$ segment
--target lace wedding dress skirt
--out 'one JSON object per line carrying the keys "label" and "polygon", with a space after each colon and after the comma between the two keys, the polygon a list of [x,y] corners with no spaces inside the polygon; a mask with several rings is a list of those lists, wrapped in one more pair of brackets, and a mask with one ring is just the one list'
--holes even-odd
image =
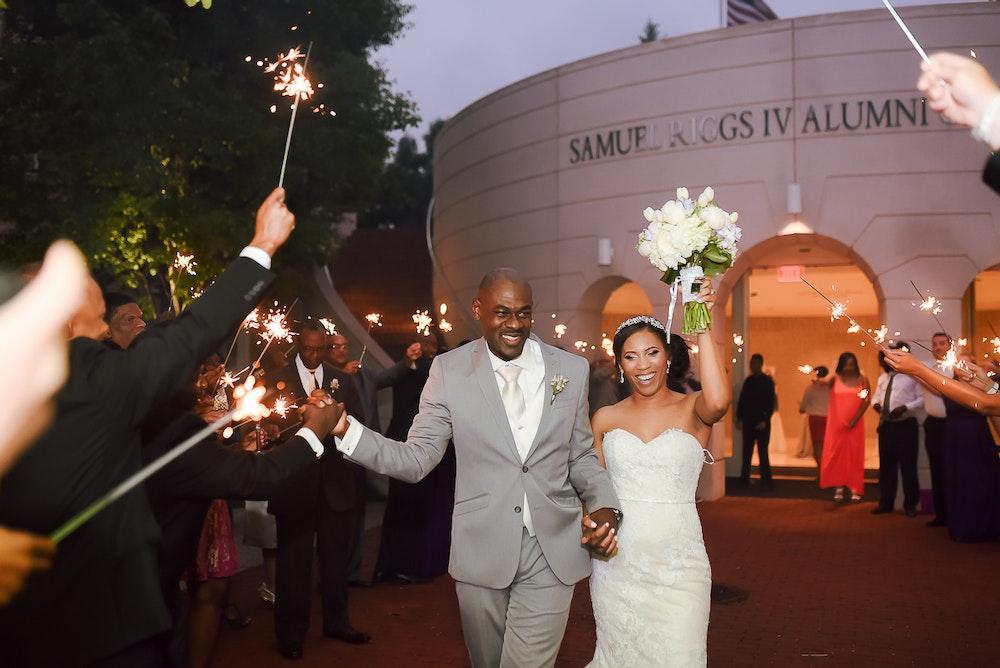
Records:
{"label": "lace wedding dress skirt", "polygon": [[624,429],[615,429],[604,435],[603,451],[607,467],[624,512],[617,555],[607,560],[595,559],[590,584],[597,639],[592,668],[632,668],[648,666],[705,666],[707,661],[707,633],[710,604],[711,572],[695,502],[697,484],[703,464],[712,458],[693,435],[675,428],[664,432],[647,443]]}

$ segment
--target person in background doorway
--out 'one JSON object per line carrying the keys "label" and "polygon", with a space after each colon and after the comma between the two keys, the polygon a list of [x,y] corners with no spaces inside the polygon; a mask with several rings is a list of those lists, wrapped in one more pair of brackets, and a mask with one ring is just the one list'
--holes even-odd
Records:
{"label": "person in background doorway", "polygon": [[806,415],[808,420],[808,433],[812,448],[813,456],[819,469],[822,459],[823,443],[826,427],[830,396],[829,369],[821,365],[814,369],[814,375],[804,392],[800,405],[799,412]]}
{"label": "person in background doorway", "polygon": [[751,374],[744,382],[738,402],[736,416],[737,426],[742,430],[743,438],[742,466],[740,479],[743,484],[749,483],[752,456],[755,444],[758,450],[761,479],[761,483],[766,490],[773,486],[771,469],[768,454],[771,418],[776,406],[775,384],[771,377],[763,373],[763,355],[756,353],[751,356],[750,363]]}
{"label": "person in background doorway", "polygon": [[870,384],[867,378],[861,373],[857,358],[852,352],[845,352],[840,355],[831,386],[829,408],[820,469],[820,488],[835,487],[834,502],[842,502],[845,497],[845,488],[851,490],[851,501],[858,504],[863,497],[864,476],[865,436],[862,416],[870,404]]}

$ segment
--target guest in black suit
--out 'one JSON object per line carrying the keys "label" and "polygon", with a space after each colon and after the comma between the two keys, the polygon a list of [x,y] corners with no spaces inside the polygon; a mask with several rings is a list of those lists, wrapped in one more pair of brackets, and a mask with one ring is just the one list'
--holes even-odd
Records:
{"label": "guest in black suit", "polygon": [[[223,275],[175,321],[142,335],[128,351],[113,351],[98,341],[106,335],[103,297],[91,278],[87,299],[70,321],[70,375],[57,397],[54,423],[4,477],[0,489],[0,524],[47,535],[141,467],[140,425],[152,408],[191,379],[200,361],[232,334],[271,282],[270,256],[283,244],[294,226],[294,217],[284,205],[284,191],[279,188],[259,207],[255,238]],[[0,613],[0,646],[5,666],[39,665],[158,666],[162,664],[161,636],[170,628],[170,617],[158,585],[158,551],[160,531],[152,515],[145,490],[137,489],[119,499],[62,542],[51,571],[32,580],[24,592]]]}
{"label": "guest in black suit", "polygon": [[106,311],[105,319],[109,328],[109,334],[107,342],[110,347],[122,350],[127,349],[139,334],[143,332],[147,325],[143,317],[142,311],[135,299],[127,294],[119,292],[111,292],[104,295]]}
{"label": "guest in black suit", "polygon": [[[176,625],[178,621],[178,582],[194,557],[209,504],[216,498],[241,499],[266,499],[280,492],[289,481],[306,473],[325,451],[318,436],[327,435],[335,425],[333,421],[332,400],[325,402],[314,397],[300,410],[304,413],[302,427],[281,446],[258,453],[224,445],[216,436],[209,437],[167,465],[145,484],[153,511],[163,534],[160,564],[161,588]],[[142,446],[143,463],[151,462],[205,426],[205,420],[192,413],[195,398],[189,391],[174,396],[172,404],[144,425],[144,431],[156,435]],[[216,618],[213,633],[219,627]]]}
{"label": "guest in black suit", "polygon": [[770,420],[775,409],[776,397],[775,385],[772,379],[763,372],[763,355],[753,354],[750,360],[751,375],[745,379],[738,401],[736,415],[737,426],[741,428],[743,436],[741,482],[746,485],[749,481],[752,458],[755,442],[758,449],[762,485],[768,490],[772,485],[772,474],[768,454],[768,449],[770,434]]}
{"label": "guest in black suit", "polygon": [[[378,402],[378,391],[386,388],[393,387],[411,372],[417,359],[422,355],[419,342],[408,347],[405,357],[394,365],[382,370],[375,369],[370,365],[362,366],[359,360],[349,360],[349,343],[343,335],[333,334],[328,337],[328,353],[325,361],[349,375],[360,400],[362,409],[359,419],[364,425],[381,433],[381,425]],[[371,582],[364,582],[360,577],[359,571],[362,558],[364,537],[364,523],[367,494],[366,485],[358,487],[359,496],[356,507],[357,517],[355,524],[355,534],[352,538],[350,554],[348,558],[348,576],[350,584],[357,586],[370,586]]]}
{"label": "guest in black suit", "polygon": [[[376,581],[394,580],[412,584],[423,583],[447,571],[450,546],[451,523],[454,499],[456,464],[453,444],[449,446],[443,458],[430,474],[418,483],[409,483],[390,478],[387,502],[383,521],[380,548],[375,574]],[[437,352],[437,345],[433,339],[428,338],[414,345],[419,346],[423,355],[415,362],[416,368],[393,387],[393,416],[385,435],[396,440],[404,440],[419,409],[420,396],[429,375],[430,366]]]}
{"label": "guest in black suit", "polygon": [[[310,621],[313,545],[315,537],[318,548],[324,635],[356,644],[369,642],[370,636],[350,626],[348,611],[348,558],[357,519],[357,501],[365,480],[365,469],[345,459],[337,450],[333,436],[328,436],[322,442],[329,454],[309,469],[305,475],[292,481],[269,503],[269,510],[277,519],[278,552],[276,577],[275,628],[280,653],[287,658],[302,658],[302,646]],[[327,333],[316,321],[306,318],[298,339],[299,352],[288,366],[274,377],[285,397],[299,403],[316,389],[331,391],[336,400],[360,411],[361,405],[350,376],[322,362],[327,350]]]}

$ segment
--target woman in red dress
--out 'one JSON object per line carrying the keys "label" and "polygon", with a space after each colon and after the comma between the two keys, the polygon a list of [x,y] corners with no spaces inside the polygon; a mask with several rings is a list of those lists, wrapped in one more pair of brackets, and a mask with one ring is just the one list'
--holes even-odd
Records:
{"label": "woman in red dress", "polygon": [[850,352],[845,352],[840,355],[832,383],[820,474],[820,488],[836,487],[834,502],[844,501],[845,488],[851,489],[851,502],[860,502],[863,494],[864,478],[865,436],[862,416],[870,404],[870,385],[868,379],[861,373],[856,356]]}

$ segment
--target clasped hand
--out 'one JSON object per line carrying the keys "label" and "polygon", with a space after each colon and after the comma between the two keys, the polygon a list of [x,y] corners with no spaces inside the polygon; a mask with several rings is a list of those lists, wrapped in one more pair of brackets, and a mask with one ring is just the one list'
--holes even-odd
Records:
{"label": "clasped hand", "polygon": [[582,520],[582,531],[581,544],[585,545],[594,553],[600,556],[610,557],[617,553],[618,545],[618,522],[614,513],[609,508],[603,508],[590,513],[585,513]]}

